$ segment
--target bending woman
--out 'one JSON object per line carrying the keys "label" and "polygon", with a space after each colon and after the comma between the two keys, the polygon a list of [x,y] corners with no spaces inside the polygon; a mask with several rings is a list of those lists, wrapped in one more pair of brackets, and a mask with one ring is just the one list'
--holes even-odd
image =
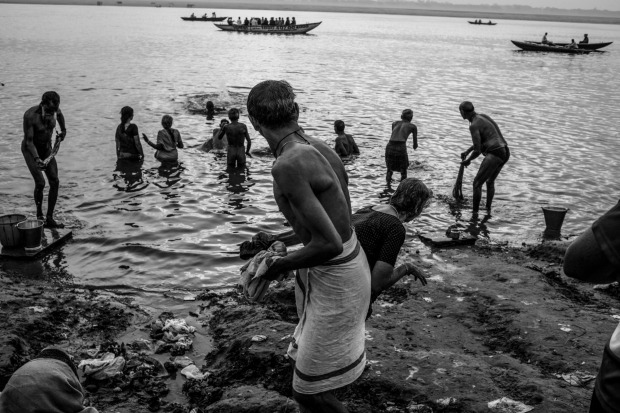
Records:
{"label": "bending woman", "polygon": [[126,106],[121,109],[121,123],[118,125],[115,136],[117,159],[128,159],[141,160],[144,156],[143,150],[140,142],[138,128],[136,125],[131,123],[134,112],[132,108],[128,106]]}
{"label": "bending woman", "polygon": [[[400,249],[404,243],[406,235],[406,231],[403,223],[411,221],[421,214],[432,198],[432,192],[421,180],[413,178],[403,179],[391,197],[388,204],[381,204],[360,209],[352,215],[352,223],[359,241],[366,255],[371,271],[371,305],[381,293],[393,285],[406,275],[412,275],[424,285],[427,283],[425,277],[419,269],[411,263],[406,263],[394,268]],[[241,245],[242,254],[241,258],[246,258],[255,254],[262,249],[267,249],[274,241],[281,241],[288,245],[299,244],[299,240],[292,230],[278,235],[272,235],[261,232],[254,236],[251,242],[246,242]],[[370,306],[367,318],[371,315],[372,311]]]}
{"label": "bending woman", "polygon": [[173,118],[167,114],[162,117],[161,123],[164,129],[159,131],[157,137],[157,143],[155,144],[149,140],[149,139],[144,133],[142,136],[146,143],[153,148],[156,149],[155,158],[161,162],[173,163],[178,161],[178,153],[177,148],[184,148],[179,131],[172,128]]}

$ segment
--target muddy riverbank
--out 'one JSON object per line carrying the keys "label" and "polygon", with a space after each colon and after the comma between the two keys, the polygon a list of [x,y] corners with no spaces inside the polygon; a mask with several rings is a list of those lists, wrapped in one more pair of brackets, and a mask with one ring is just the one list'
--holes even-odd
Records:
{"label": "muddy riverbank", "polygon": [[[560,272],[565,243],[549,243],[515,249],[478,245],[472,247],[436,250],[424,254],[403,250],[400,259],[413,261],[423,268],[430,280],[426,287],[406,278],[387,291],[375,304],[372,318],[367,323],[367,367],[361,379],[337,393],[352,412],[486,412],[509,411],[489,408],[489,403],[505,397],[531,407],[534,412],[586,412],[603,348],[620,316],[619,287],[594,287],[569,280]],[[3,333],[0,360],[2,387],[12,372],[48,344],[60,345],[76,356],[77,362],[111,353],[126,360],[117,376],[101,381],[82,377],[89,402],[102,412],[188,412],[196,408],[206,412],[295,412],[297,408],[291,397],[291,368],[284,355],[297,320],[291,279],[272,288],[264,304],[247,303],[236,291],[221,292],[204,291],[184,310],[154,314],[125,298],[110,293],[28,280],[4,273],[0,277],[1,294],[0,327]],[[194,345],[189,350],[168,341],[160,327],[178,319],[195,331],[187,334]],[[187,379],[180,372],[193,363],[199,379]]]}

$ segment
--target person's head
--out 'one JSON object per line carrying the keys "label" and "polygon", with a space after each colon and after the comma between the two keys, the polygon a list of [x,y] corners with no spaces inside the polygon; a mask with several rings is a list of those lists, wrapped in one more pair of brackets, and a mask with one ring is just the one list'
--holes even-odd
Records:
{"label": "person's head", "polygon": [[206,110],[209,112],[211,112],[215,110],[215,107],[213,102],[211,101],[207,101],[206,104]]}
{"label": "person's head", "polygon": [[220,127],[224,127],[226,125],[230,123],[227,119],[222,119],[220,122]]}
{"label": "person's head", "polygon": [[463,101],[459,106],[459,110],[463,119],[469,119],[475,112],[474,106],[472,102],[468,101]]}
{"label": "person's head", "polygon": [[549,33],[545,32],[545,36]]}
{"label": "person's head", "polygon": [[267,80],[254,86],[250,92],[247,99],[247,104],[248,114],[254,127],[258,130],[262,127],[274,129],[282,127],[298,118],[299,107],[295,101],[295,94],[291,85],[287,81]]}
{"label": "person's head", "polygon": [[164,115],[161,120],[161,125],[166,129],[172,128],[171,127],[173,123],[173,118],[169,115]]}
{"label": "person's head", "polygon": [[588,34],[583,34],[585,35],[583,36],[587,38],[588,36]]}
{"label": "person's head", "polygon": [[336,120],[334,123],[334,129],[336,133],[344,133],[345,127],[345,125],[344,121],[340,120]]}
{"label": "person's head", "polygon": [[420,180],[415,178],[405,178],[399,185],[389,200],[389,204],[393,206],[399,214],[404,214],[404,221],[409,222],[421,214],[426,206],[429,204],[433,195],[432,191]]}
{"label": "person's head", "polygon": [[57,112],[59,107],[60,102],[60,98],[57,92],[53,91],[46,91],[42,96],[41,102],[41,106],[44,108],[46,113],[50,113]]}
{"label": "person's head", "polygon": [[401,119],[407,121],[411,121],[413,117],[413,111],[410,109],[406,109],[404,110],[403,110],[401,115]]}
{"label": "person's head", "polygon": [[120,112],[121,116],[121,123],[124,124],[131,120],[133,118],[134,112],[132,108],[128,106],[126,106],[122,108]]}
{"label": "person's head", "polygon": [[232,121],[236,121],[239,119],[239,115],[240,115],[239,109],[235,108],[231,108],[228,112],[228,118]]}

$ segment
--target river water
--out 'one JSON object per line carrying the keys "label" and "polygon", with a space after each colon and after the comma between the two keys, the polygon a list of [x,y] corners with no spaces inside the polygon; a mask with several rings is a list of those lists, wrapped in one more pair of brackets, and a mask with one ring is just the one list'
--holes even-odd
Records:
{"label": "river water", "polygon": [[[472,26],[463,18],[296,12],[297,22],[324,22],[308,36],[254,35],[218,31],[211,23],[181,21],[187,9],[1,4],[0,9],[0,101],[3,136],[0,140],[0,212],[34,212],[32,197],[33,184],[20,151],[23,111],[37,104],[44,90],[58,90],[69,133],[58,157],[61,183],[58,217],[74,226],[73,242],[45,259],[18,268],[34,277],[68,277],[80,283],[104,287],[128,287],[149,291],[227,286],[235,282],[239,269],[238,244],[259,230],[283,231],[286,224],[272,197],[270,169],[273,160],[262,137],[252,130],[253,148],[260,150],[243,172],[227,172],[224,159],[198,150],[215,126],[196,111],[208,98],[220,106],[242,108],[241,121],[248,123],[244,104],[250,88],[264,79],[286,79],[294,86],[302,112],[300,122],[308,134],[332,142],[334,120],[343,119],[360,146],[362,156],[347,165],[353,209],[383,201],[390,193],[386,187],[383,155],[391,124],[405,108],[412,108],[419,131],[419,149],[411,155],[418,165],[408,173],[425,181],[437,196],[423,216],[408,225],[408,249],[422,248],[414,234],[445,229],[456,222],[493,242],[538,242],[544,227],[541,205],[570,207],[563,229],[565,235],[579,233],[618,200],[620,153],[620,83],[618,79],[620,26],[501,20],[497,26]],[[492,116],[501,128],[513,155],[497,181],[493,216],[483,224],[470,222],[470,203],[461,208],[450,206],[451,191],[458,171],[459,153],[471,145],[467,122],[460,117],[457,106],[465,98],[474,102],[478,111]],[[154,139],[163,113],[172,115],[188,149],[180,151],[181,168],[166,171],[153,157],[153,150],[145,145],[146,160],[141,167],[116,166],[114,136],[121,106],[133,106],[138,129]],[[586,32],[592,41],[615,41],[605,52],[581,56],[518,52],[509,40],[538,40],[547,31],[551,41],[579,40]],[[216,10],[219,15],[288,17],[292,13],[245,10]],[[475,161],[465,174],[464,193],[471,200],[471,183],[480,161]]]}

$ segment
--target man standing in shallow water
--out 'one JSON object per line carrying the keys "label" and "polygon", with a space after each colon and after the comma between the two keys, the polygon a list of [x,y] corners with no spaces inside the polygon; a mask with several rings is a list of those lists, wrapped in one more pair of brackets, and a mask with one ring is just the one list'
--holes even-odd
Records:
{"label": "man standing in shallow water", "polygon": [[[246,161],[246,155],[250,156],[251,141],[246,124],[238,122],[239,116],[239,110],[235,108],[229,109],[228,116],[231,122],[231,123],[222,126],[216,138],[220,140],[226,135],[228,143],[227,154],[227,163],[229,167],[234,168],[236,167],[241,168],[245,167]],[[246,150],[244,144],[244,139],[248,145]]]}
{"label": "man standing in shallow water", "polygon": [[386,147],[385,156],[387,171],[386,179],[388,184],[391,183],[393,171],[401,173],[401,181],[407,178],[407,170],[409,165],[409,161],[406,146],[407,137],[411,134],[413,141],[413,149],[416,150],[418,146],[417,141],[417,127],[411,123],[413,116],[413,111],[410,109],[405,109],[402,113],[400,121],[393,122],[392,127],[392,132],[391,137]]}
{"label": "man standing in shallow water", "polygon": [[295,292],[300,321],[294,332],[294,342],[289,347],[288,354],[295,362],[293,380],[293,394],[302,412],[348,412],[334,395],[333,390],[352,383],[362,374],[365,364],[364,321],[370,298],[370,272],[366,257],[351,226],[347,173],[337,154],[325,144],[304,134],[296,121],[299,110],[292,87],[287,82],[270,80],[259,83],[250,91],[247,103],[249,117],[254,127],[267,141],[276,159],[272,168],[276,202],[304,246],[287,256],[272,261],[263,278],[274,279],[283,272],[298,269]]}
{"label": "man standing in shallow water", "polygon": [[[461,154],[462,163],[467,167],[472,160],[483,154],[485,158],[482,162],[473,183],[473,212],[478,213],[482,195],[482,185],[486,183],[487,191],[486,210],[489,215],[491,212],[491,207],[495,192],[494,184],[495,180],[510,157],[510,151],[498,125],[488,116],[484,114],[479,114],[475,112],[473,103],[465,101],[460,104],[459,108],[462,118],[468,120],[470,123],[469,129],[472,137],[473,145],[466,151]],[[470,157],[466,160],[468,153],[471,153]]]}
{"label": "man standing in shallow water", "polygon": [[55,156],[46,165],[44,160],[52,154],[52,133],[58,121],[61,131],[57,139],[63,140],[66,135],[65,119],[59,107],[60,101],[59,95],[52,90],[44,93],[40,104],[29,109],[25,112],[23,120],[24,139],[21,146],[21,150],[29,170],[35,182],[34,196],[38,219],[45,219],[42,208],[45,184],[43,173],[47,176],[50,187],[48,198],[48,207],[44,225],[49,228],[61,228],[65,225],[56,222],[53,218],[53,214],[58,195],[59,186],[58,169]]}

